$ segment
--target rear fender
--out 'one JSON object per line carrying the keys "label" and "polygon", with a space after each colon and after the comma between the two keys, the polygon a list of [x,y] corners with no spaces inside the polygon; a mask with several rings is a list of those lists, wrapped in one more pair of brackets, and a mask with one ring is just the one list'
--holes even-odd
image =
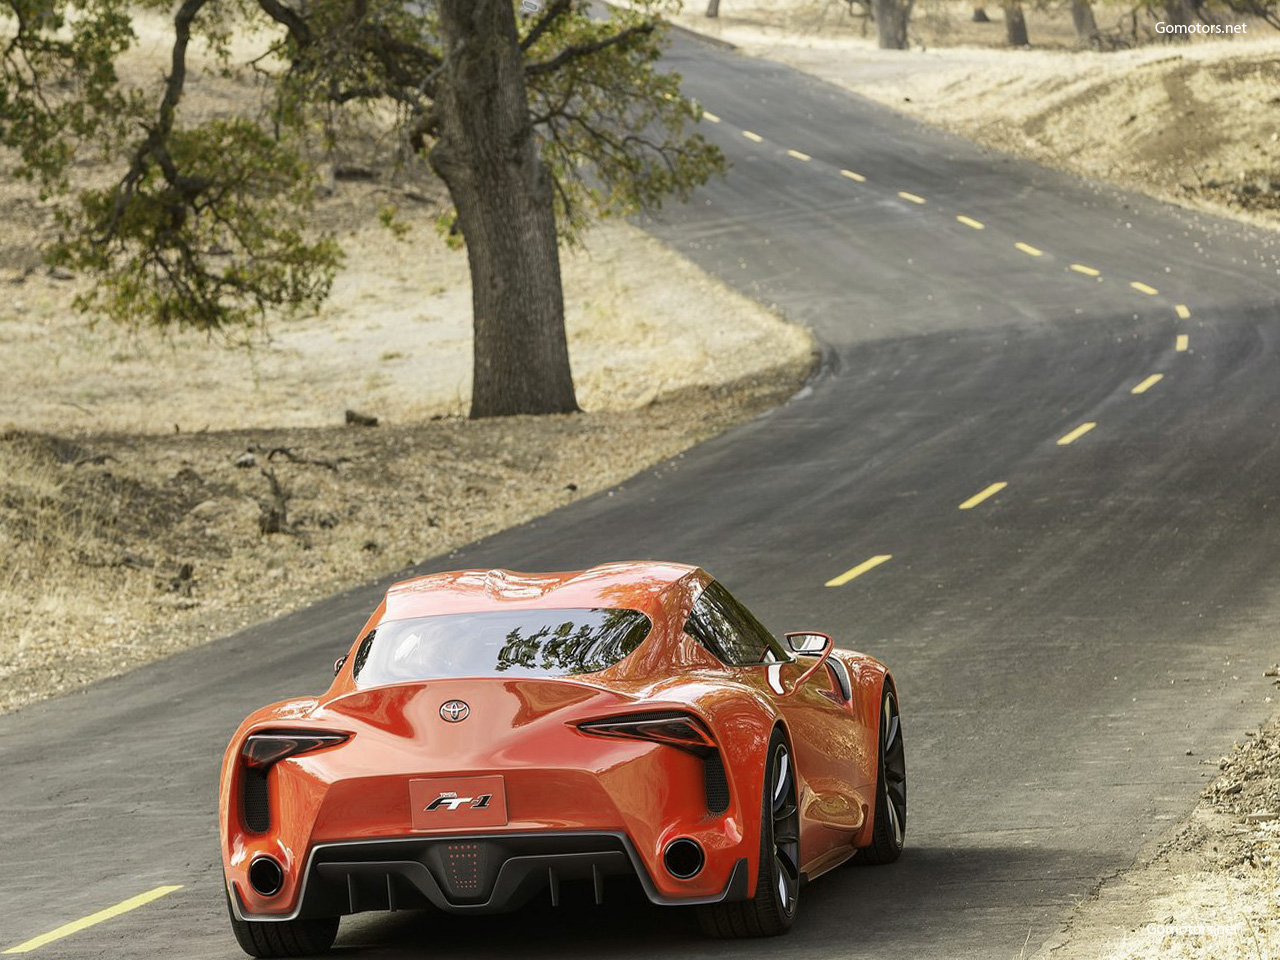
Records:
{"label": "rear fender", "polygon": [[[886,665],[868,655],[858,654],[846,654],[843,658],[851,673],[853,684],[853,697],[852,710],[867,738],[863,755],[870,758],[871,768],[864,772],[865,782],[873,784],[873,789],[878,789],[878,764],[881,702],[885,688],[897,695],[896,684]],[[862,828],[855,837],[854,847],[863,847],[871,843],[874,826],[874,800],[872,808]]]}
{"label": "rear fender", "polygon": [[[224,754],[220,777],[219,804],[219,826],[224,870],[229,890],[232,882],[242,882],[247,865],[246,841],[248,837],[240,802],[243,792],[242,778],[246,772],[240,757],[246,738],[251,732],[277,726],[290,727],[303,723],[309,728],[326,729],[334,725],[312,720],[318,702],[313,696],[279,702],[257,710],[242,722],[232,737]],[[282,903],[292,896],[291,886],[293,874],[289,867],[303,854],[306,845],[305,836],[294,837],[290,843],[279,838],[280,830],[268,832],[275,842],[269,850],[285,868],[285,885],[281,895]],[[274,768],[267,776],[274,778],[280,774]],[[290,760],[281,762],[280,767],[295,762]]]}
{"label": "rear fender", "polygon": [[768,700],[755,691],[745,687],[738,690],[726,690],[721,687],[695,699],[692,704],[707,722],[720,749],[731,794],[730,815],[735,818],[743,838],[743,848],[749,856],[748,897],[754,896],[758,874],[762,824],[760,814],[767,776],[768,746],[775,728],[781,727],[790,745],[790,737],[780,716]]}

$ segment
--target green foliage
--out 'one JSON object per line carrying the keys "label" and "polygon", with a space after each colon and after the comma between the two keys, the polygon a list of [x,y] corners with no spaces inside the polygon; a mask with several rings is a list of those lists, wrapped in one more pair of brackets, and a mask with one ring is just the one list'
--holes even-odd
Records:
{"label": "green foliage", "polygon": [[[446,61],[430,10],[397,0],[183,0],[175,10],[167,0],[85,0],[72,8],[62,0],[0,0],[0,43],[4,84],[0,92],[0,143],[16,160],[16,171],[62,199],[61,237],[51,250],[52,261],[92,275],[96,283],[79,305],[121,322],[228,332],[254,329],[276,310],[313,308],[327,295],[341,256],[334,240],[305,229],[313,199],[314,171],[363,124],[381,125],[383,146],[395,161],[430,152],[437,131],[433,105]],[[558,231],[572,242],[594,218],[657,207],[666,195],[682,196],[726,166],[719,151],[689,129],[700,119],[700,107],[680,94],[680,77],[657,69],[664,34],[658,15],[666,4],[644,0],[593,21],[583,0],[550,0],[541,13],[519,19],[531,119],[554,184]],[[267,94],[232,116],[188,118],[182,108],[188,43],[203,41],[226,77],[251,66]],[[139,90],[121,82],[115,65],[134,41],[133,16],[148,7],[174,18],[173,64],[161,90]],[[87,145],[123,170],[116,184],[74,193],[66,173]],[[247,65],[236,65],[231,40],[259,39],[258,55]],[[450,245],[462,244],[455,213],[440,216],[440,231]],[[381,213],[385,224],[399,235],[403,227],[392,208]]]}
{"label": "green foliage", "polygon": [[[125,194],[121,187],[82,192],[77,209],[63,215],[64,238],[52,250],[52,261],[96,275],[100,281],[77,305],[128,324],[143,318],[163,328],[175,325],[209,331],[252,326],[264,319],[269,308],[315,307],[328,293],[340,253],[331,238],[308,241],[297,224],[311,197],[311,168],[248,119],[213,120],[193,128],[175,131],[168,137],[166,163],[146,163]],[[175,178],[163,168],[170,165],[183,174]]]}
{"label": "green foliage", "polygon": [[[570,5],[526,51],[534,66],[527,72],[532,115],[541,140],[543,157],[556,183],[558,226],[563,237],[573,241],[594,217],[627,214],[658,207],[668,194],[685,199],[690,190],[726,168],[722,153],[698,134],[686,135],[686,128],[699,121],[702,108],[680,94],[680,74],[657,70],[667,30],[650,5],[614,10],[608,19],[591,19],[585,6]],[[573,50],[594,51],[564,59],[556,69],[539,69]]]}
{"label": "green foliage", "polygon": [[89,0],[73,9],[66,3],[49,0],[3,0],[0,4],[0,136],[0,145],[14,152],[18,161],[11,173],[40,183],[43,196],[67,187],[65,172],[80,145],[93,141],[107,152],[124,141],[143,111],[144,100],[141,92],[120,87],[114,62],[135,40],[128,11],[115,0]]}
{"label": "green foliage", "polygon": [[393,204],[386,204],[381,207],[378,214],[380,224],[390,231],[396,239],[403,240],[411,231],[410,225],[398,217],[399,209]]}

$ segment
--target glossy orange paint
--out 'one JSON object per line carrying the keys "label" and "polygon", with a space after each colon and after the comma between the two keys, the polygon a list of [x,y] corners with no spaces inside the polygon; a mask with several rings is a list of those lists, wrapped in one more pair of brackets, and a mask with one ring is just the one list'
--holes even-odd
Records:
{"label": "glossy orange paint", "polygon": [[[725,665],[681,629],[710,575],[697,567],[651,562],[610,564],[570,573],[525,574],[499,570],[467,570],[426,576],[394,585],[353,641],[350,658],[367,632],[384,622],[451,613],[538,608],[631,608],[647,614],[653,627],[638,648],[616,665],[596,673],[558,678],[477,677],[358,687],[348,658],[323,695],[283,701],[250,714],[231,739],[222,767],[219,809],[222,851],[229,894],[247,920],[294,916],[310,855],[317,844],[364,839],[593,831],[619,832],[631,842],[661,903],[704,900],[723,895],[739,860],[747,859],[748,897],[754,890],[760,846],[760,811],[767,745],[774,729],[781,725],[797,759],[803,869],[811,878],[843,861],[871,840],[881,693],[888,671],[872,657],[838,649],[829,654],[834,663],[813,671],[812,659],[745,667]],[[680,710],[702,721],[723,755],[730,799],[724,812],[708,812],[701,758],[665,744],[592,735],[577,728],[581,721],[658,710]],[[249,828],[242,800],[247,769],[241,753],[246,738],[256,731],[333,731],[350,735],[346,742],[279,760],[267,772],[271,827],[261,832]],[[661,851],[676,837],[692,837],[704,847],[705,867],[684,881],[665,871]],[[284,884],[272,897],[261,896],[248,884],[248,865],[266,853],[283,866]],[[455,800],[460,816],[426,820],[418,808],[427,791]],[[467,822],[476,797],[492,795],[500,779],[505,823],[491,815]],[[440,708],[452,699],[466,702],[471,712],[461,723],[445,720]],[[852,697],[845,699],[837,672],[841,664],[851,680]],[[451,777],[465,788],[447,797]]]}

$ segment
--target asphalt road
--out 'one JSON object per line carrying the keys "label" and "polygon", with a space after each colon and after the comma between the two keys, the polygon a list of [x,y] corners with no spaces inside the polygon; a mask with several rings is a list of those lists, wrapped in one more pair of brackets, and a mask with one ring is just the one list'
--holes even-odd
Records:
{"label": "asphalt road", "polygon": [[[900,679],[912,790],[907,853],[894,867],[838,871],[807,888],[798,927],[783,940],[725,944],[701,939],[687,916],[620,897],[611,904],[482,920],[371,914],[345,921],[337,949],[366,956],[601,957],[989,958],[1031,955],[1102,879],[1124,868],[1191,809],[1216,757],[1272,710],[1262,669],[1279,658],[1274,628],[1280,605],[1280,375],[1274,240],[984,152],[783,68],[681,38],[671,60],[717,120],[706,128],[734,162],[730,175],[648,225],[656,234],[715,274],[813,328],[826,349],[821,374],[793,401],[611,491],[423,566],[502,565],[518,569],[570,569],[609,559],[659,557],[702,563],[779,629],[818,628],[887,659]],[[222,907],[214,814],[218,755],[239,718],[263,701],[324,688],[330,667],[376,599],[372,585],[71,696],[0,718],[0,950],[163,884],[183,889],[35,951],[35,957],[237,957]],[[872,557],[892,557],[836,588],[823,585]],[[958,506],[997,483],[1008,484],[968,510]],[[1058,441],[1087,422],[1097,424],[1067,445]]]}

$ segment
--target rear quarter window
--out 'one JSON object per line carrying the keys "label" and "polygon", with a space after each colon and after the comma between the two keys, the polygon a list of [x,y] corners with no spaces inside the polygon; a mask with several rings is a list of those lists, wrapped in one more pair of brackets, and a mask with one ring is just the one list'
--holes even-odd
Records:
{"label": "rear quarter window", "polygon": [[703,591],[696,602],[686,622],[684,630],[725,664],[744,666],[770,662],[782,662],[790,659],[767,628],[717,581],[712,581]]}

